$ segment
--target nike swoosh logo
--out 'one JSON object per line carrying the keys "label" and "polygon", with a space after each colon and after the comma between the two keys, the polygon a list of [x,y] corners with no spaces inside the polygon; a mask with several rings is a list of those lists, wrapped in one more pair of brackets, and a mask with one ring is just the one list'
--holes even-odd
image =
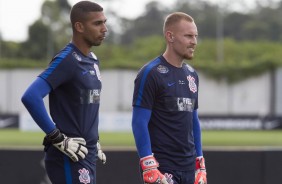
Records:
{"label": "nike swoosh logo", "polygon": [[176,83],[174,82],[172,83],[168,83],[168,85],[169,87],[174,85]]}

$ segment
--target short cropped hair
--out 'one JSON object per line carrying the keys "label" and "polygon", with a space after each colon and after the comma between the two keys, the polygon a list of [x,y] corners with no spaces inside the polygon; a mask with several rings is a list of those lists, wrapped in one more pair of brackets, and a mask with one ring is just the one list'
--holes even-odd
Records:
{"label": "short cropped hair", "polygon": [[163,31],[164,35],[165,33],[169,28],[182,20],[185,20],[189,22],[194,22],[194,19],[189,15],[185,13],[181,12],[176,12],[169,14],[166,18],[164,22]]}
{"label": "short cropped hair", "polygon": [[70,14],[70,20],[72,25],[74,25],[76,21],[77,22],[82,22],[86,20],[87,18],[87,14],[91,12],[99,12],[103,11],[103,9],[99,4],[89,1],[81,1],[77,3],[72,7]]}

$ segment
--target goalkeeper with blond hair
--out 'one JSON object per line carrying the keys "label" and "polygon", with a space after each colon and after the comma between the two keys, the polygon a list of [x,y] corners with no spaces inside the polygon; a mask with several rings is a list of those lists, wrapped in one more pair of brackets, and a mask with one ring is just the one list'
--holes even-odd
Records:
{"label": "goalkeeper with blond hair", "polygon": [[207,184],[205,164],[202,149],[200,124],[197,111],[198,107],[198,96],[199,80],[196,71],[190,66],[184,62],[185,59],[192,60],[197,43],[198,30],[192,17],[182,12],[176,12],[167,16],[164,23],[163,31],[166,42],[166,48],[165,52],[141,68],[137,75],[134,88],[133,101],[132,128],[139,157],[142,176],[144,183],[149,184]]}

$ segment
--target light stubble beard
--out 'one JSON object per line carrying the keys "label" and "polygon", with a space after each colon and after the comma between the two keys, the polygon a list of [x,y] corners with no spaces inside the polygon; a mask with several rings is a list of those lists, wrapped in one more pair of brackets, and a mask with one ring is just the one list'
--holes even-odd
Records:
{"label": "light stubble beard", "polygon": [[187,60],[192,60],[194,57],[193,53],[192,55],[186,54],[184,54],[183,58]]}

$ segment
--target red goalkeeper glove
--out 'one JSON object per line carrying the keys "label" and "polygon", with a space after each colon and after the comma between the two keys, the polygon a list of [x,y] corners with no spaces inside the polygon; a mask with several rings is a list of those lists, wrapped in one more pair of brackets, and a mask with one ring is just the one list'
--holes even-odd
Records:
{"label": "red goalkeeper glove", "polygon": [[207,179],[206,174],[207,176],[205,165],[205,161],[203,157],[197,157],[196,160],[196,167],[195,176],[195,180],[194,184],[207,184]]}
{"label": "red goalkeeper glove", "polygon": [[145,157],[144,157],[140,159],[140,164],[143,171],[143,179],[145,184],[168,184],[168,183],[164,175],[160,173],[160,171],[156,168],[159,167],[159,163],[156,160],[152,155],[150,155]]}

